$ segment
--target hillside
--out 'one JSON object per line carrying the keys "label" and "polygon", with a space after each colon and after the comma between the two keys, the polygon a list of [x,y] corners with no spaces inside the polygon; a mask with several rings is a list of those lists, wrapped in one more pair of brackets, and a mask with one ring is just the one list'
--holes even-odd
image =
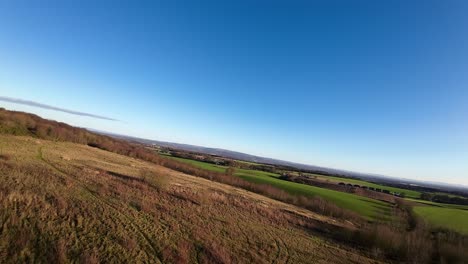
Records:
{"label": "hillside", "polygon": [[1,205],[0,262],[51,262],[56,263],[139,262],[190,263],[324,263],[362,263],[383,261],[401,263],[463,263],[467,259],[468,237],[447,229],[434,229],[416,216],[412,209],[412,204],[400,199],[381,201],[321,188],[282,180],[277,175],[261,171],[223,167],[161,155],[154,149],[120,139],[98,134],[62,123],[43,119],[35,115],[0,109],[0,201]]}
{"label": "hillside", "polygon": [[60,263],[80,261],[84,263],[109,262],[126,262],[213,263],[374,263],[360,252],[345,246],[330,242],[311,232],[310,225],[322,225],[337,228],[346,224],[308,211],[233,187],[184,174],[150,163],[83,145],[42,140],[29,137],[7,136],[1,135],[0,140],[0,199],[1,203],[0,262],[56,262]]}

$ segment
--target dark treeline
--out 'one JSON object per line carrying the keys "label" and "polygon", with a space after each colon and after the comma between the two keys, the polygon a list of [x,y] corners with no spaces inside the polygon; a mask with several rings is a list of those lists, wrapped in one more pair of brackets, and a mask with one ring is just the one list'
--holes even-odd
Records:
{"label": "dark treeline", "polygon": [[422,193],[420,197],[421,199],[434,202],[449,204],[468,205],[468,199],[466,198],[455,196],[451,196],[443,194],[423,193]]}
{"label": "dark treeline", "polygon": [[162,148],[161,150],[166,153],[169,153],[171,156],[176,157],[194,160],[200,161],[213,164],[224,166],[234,167],[242,169],[249,169],[263,171],[273,173],[280,173],[282,170],[275,165],[259,164],[248,162],[244,162],[222,157],[219,156],[192,152],[170,148]]}
{"label": "dark treeline", "polygon": [[165,148],[164,147],[163,152],[169,153],[171,156],[181,158],[195,160],[217,165],[226,166],[234,166],[234,161],[217,156],[213,155],[203,154],[185,151],[177,150],[169,148]]}
{"label": "dark treeline", "polygon": [[[351,212],[343,209],[321,198],[298,196],[268,185],[252,183],[226,173],[219,173],[202,169],[189,164],[161,156],[143,146],[106,136],[95,134],[84,129],[73,127],[63,123],[43,119],[35,115],[19,112],[10,111],[0,108],[0,133],[22,136],[30,136],[42,139],[78,143],[151,162],[177,171],[242,188],[275,199],[302,207],[321,214],[352,222],[358,228],[347,230],[331,229],[325,232],[323,228],[310,227],[314,232],[321,232],[334,239],[370,250],[380,257],[393,260],[414,263],[463,263],[468,257],[468,239],[462,235],[444,230],[435,231],[427,228],[424,224],[420,224],[405,204],[395,204],[395,220],[390,223],[386,222],[370,222]],[[308,223],[301,223],[306,228],[310,228]]]}
{"label": "dark treeline", "polygon": [[293,182],[324,188],[338,191],[343,192],[351,193],[362,196],[391,203],[395,203],[395,196],[388,193],[373,191],[364,186],[340,183],[338,184],[326,181],[316,179],[313,177],[301,175],[295,175],[284,173],[278,178],[280,179]]}

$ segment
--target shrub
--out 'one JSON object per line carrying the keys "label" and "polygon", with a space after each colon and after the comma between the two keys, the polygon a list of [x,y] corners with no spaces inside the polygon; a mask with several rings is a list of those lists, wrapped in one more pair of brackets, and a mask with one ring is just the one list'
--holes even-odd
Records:
{"label": "shrub", "polygon": [[12,156],[11,158],[11,155],[7,154],[0,154],[0,160],[8,161],[11,160]]}
{"label": "shrub", "polygon": [[145,183],[158,190],[161,190],[166,189],[167,186],[169,181],[169,177],[166,175],[157,173],[152,170],[148,169],[144,169],[140,170],[140,176]]}

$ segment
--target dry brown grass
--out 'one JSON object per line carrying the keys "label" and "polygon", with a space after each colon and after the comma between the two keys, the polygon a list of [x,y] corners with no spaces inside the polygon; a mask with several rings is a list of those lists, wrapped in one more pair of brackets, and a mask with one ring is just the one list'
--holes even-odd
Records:
{"label": "dry brown grass", "polygon": [[0,145],[5,153],[16,158],[0,162],[0,217],[2,228],[0,235],[0,262],[80,262],[84,263],[111,262],[123,262],[210,263],[214,262],[227,263],[287,263],[347,263],[352,262],[367,263],[372,262],[360,252],[347,246],[334,244],[308,232],[301,223],[326,223],[331,226],[346,227],[348,223],[312,213],[307,210],[234,187],[191,176],[139,160],[82,145],[39,140],[26,137],[0,136]]}

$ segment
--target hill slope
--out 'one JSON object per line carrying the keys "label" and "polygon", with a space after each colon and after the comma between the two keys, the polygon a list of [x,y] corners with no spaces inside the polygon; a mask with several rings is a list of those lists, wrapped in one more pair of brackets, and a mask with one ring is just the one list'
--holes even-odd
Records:
{"label": "hill slope", "polygon": [[189,262],[210,263],[214,262],[293,263],[366,263],[372,262],[355,250],[326,241],[304,229],[304,225],[323,224],[337,228],[345,224],[250,192],[177,172],[150,163],[83,145],[21,137],[0,135],[0,201],[1,205],[0,262],[59,262],[76,261],[91,263],[100,261],[109,262],[160,262],[185,263]]}

